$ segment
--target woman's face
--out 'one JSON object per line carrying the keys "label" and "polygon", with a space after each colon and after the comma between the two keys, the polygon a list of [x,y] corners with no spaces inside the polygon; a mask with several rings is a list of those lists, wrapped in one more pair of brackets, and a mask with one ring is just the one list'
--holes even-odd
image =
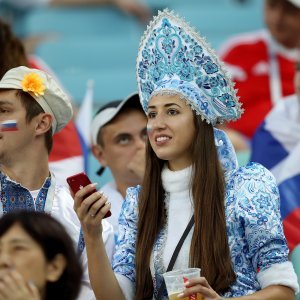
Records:
{"label": "woman's face", "polygon": [[44,290],[50,269],[50,264],[47,263],[43,250],[36,241],[32,239],[20,225],[15,224],[2,236],[0,238],[0,274],[12,268],[21,274],[26,282],[31,282],[38,288],[41,293]]}
{"label": "woman's face", "polygon": [[181,100],[178,95],[156,95],[149,102],[147,117],[148,115],[148,124],[147,126],[150,143],[155,153],[160,159],[168,161],[169,167],[172,170],[179,170],[191,165],[191,146],[195,136],[194,113],[185,101]]}

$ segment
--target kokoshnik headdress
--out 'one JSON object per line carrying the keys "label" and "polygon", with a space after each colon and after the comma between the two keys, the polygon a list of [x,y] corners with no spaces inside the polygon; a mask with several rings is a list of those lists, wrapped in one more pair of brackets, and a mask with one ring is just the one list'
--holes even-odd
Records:
{"label": "kokoshnik headdress", "polygon": [[137,61],[137,78],[141,104],[145,112],[147,112],[148,106],[148,102],[154,95],[161,94],[177,94],[189,104],[193,110],[209,123],[215,124],[221,123],[225,120],[235,120],[239,118],[243,111],[237,97],[232,81],[214,52],[199,34],[182,19],[167,9],[157,14],[148,26],[141,40]]}

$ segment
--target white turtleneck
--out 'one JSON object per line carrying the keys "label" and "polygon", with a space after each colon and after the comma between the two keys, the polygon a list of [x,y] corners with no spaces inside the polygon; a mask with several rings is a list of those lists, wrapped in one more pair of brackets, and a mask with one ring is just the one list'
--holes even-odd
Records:
{"label": "white turtleneck", "polygon": [[[177,171],[172,171],[165,167],[162,172],[162,182],[164,190],[168,193],[169,198],[169,202],[167,216],[168,216],[167,229],[167,237],[165,247],[163,254],[163,264],[166,269],[177,244],[188,224],[193,214],[193,208],[192,199],[190,192],[191,182],[190,184],[192,168],[191,166],[185,169]],[[173,269],[188,267],[189,250],[193,229],[192,229],[186,239],[179,254]]]}
{"label": "white turtleneck", "polygon": [[[192,204],[192,200],[189,194],[190,190],[190,181],[192,166],[179,171],[172,171],[165,167],[162,172],[162,182],[164,189],[168,194],[169,200],[165,200],[169,202],[167,214],[168,219],[167,226],[167,234],[166,243],[164,249],[160,249],[163,251],[162,256],[164,268],[167,269],[169,262],[179,240],[188,224],[193,212]],[[189,250],[193,232],[193,227],[183,244],[179,253],[174,266],[173,269],[180,269],[188,267],[189,257]],[[122,290],[126,300],[130,300],[134,299],[134,285],[126,276],[116,273],[116,277]],[[149,264],[153,266],[153,261]]]}

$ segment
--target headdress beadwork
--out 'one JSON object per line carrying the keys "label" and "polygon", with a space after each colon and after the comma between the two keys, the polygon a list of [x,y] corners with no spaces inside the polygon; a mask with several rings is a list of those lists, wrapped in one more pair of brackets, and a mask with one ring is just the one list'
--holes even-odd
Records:
{"label": "headdress beadwork", "polygon": [[236,95],[236,91],[233,84],[230,79],[223,66],[213,51],[199,34],[183,20],[172,12],[166,9],[158,14],[148,26],[141,40],[137,61],[137,79],[141,103],[145,112],[147,112],[148,106],[148,102],[154,95],[161,94],[178,94],[182,99],[186,100],[193,110],[209,123],[215,124],[221,123],[225,120],[235,120],[239,118],[243,111]]}

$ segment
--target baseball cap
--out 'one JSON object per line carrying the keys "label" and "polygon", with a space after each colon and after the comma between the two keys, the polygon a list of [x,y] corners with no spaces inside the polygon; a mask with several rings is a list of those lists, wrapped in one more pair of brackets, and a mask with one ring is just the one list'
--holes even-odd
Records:
{"label": "baseball cap", "polygon": [[141,106],[139,98],[139,95],[136,91],[128,96],[123,100],[118,100],[110,102],[101,107],[100,108],[95,115],[93,119],[91,127],[92,137],[92,142],[95,146],[97,143],[97,138],[100,130],[111,121],[126,107],[136,108],[142,110],[142,106]]}
{"label": "baseball cap", "polygon": [[61,129],[71,120],[73,112],[71,103],[69,98],[54,79],[48,74],[40,70],[28,68],[29,67],[21,66],[9,70],[4,75],[0,82],[0,89],[13,89],[22,90],[30,94],[35,99],[45,112],[52,115],[52,134],[53,134]]}
{"label": "baseball cap", "polygon": [[[92,144],[97,145],[97,138],[100,130],[106,125],[114,119],[123,109],[127,108],[136,108],[142,111],[142,107],[140,103],[139,96],[138,92],[134,92],[128,96],[123,100],[118,100],[110,102],[99,108],[93,119],[91,127],[92,135]],[[102,166],[96,173],[97,175],[101,176],[106,168]]]}
{"label": "baseball cap", "polygon": [[297,7],[300,8],[300,0],[288,0],[288,1]]}

